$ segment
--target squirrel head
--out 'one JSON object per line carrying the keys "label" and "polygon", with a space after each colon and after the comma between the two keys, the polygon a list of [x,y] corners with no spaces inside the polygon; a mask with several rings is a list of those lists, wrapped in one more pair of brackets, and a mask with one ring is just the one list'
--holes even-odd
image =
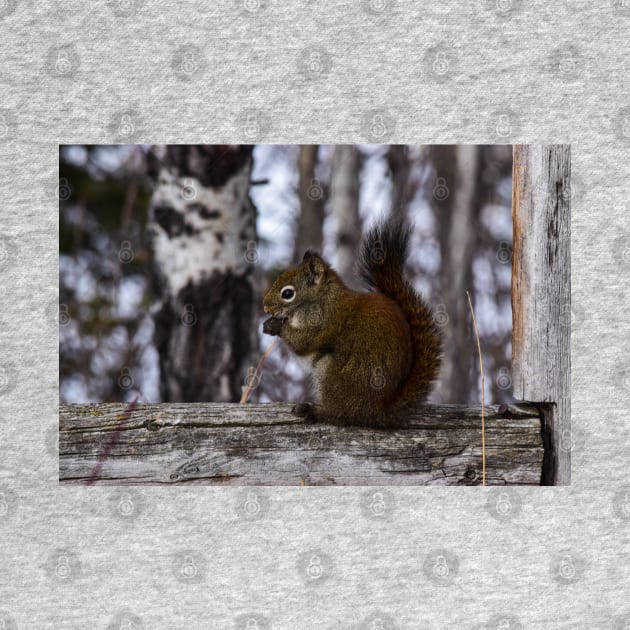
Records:
{"label": "squirrel head", "polygon": [[297,266],[283,272],[275,281],[264,297],[263,301],[264,311],[277,318],[292,320],[295,313],[299,311],[321,302],[322,291],[330,273],[334,273],[326,262],[316,252],[308,251],[304,254],[302,262]]}

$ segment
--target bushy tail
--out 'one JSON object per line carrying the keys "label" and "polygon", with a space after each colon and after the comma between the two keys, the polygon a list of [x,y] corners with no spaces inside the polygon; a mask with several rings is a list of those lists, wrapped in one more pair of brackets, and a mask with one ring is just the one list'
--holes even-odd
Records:
{"label": "bushy tail", "polygon": [[412,341],[412,364],[410,372],[394,404],[394,411],[402,411],[425,400],[439,371],[441,350],[441,336],[430,309],[422,298],[404,278],[403,269],[408,253],[411,229],[398,220],[391,219],[373,227],[364,240],[360,261],[360,272],[370,288],[375,289],[395,301],[403,312],[410,326]]}

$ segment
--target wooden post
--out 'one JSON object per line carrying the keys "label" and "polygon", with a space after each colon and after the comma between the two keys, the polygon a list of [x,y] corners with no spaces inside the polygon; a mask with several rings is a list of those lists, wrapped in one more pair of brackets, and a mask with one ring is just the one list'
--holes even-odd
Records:
{"label": "wooden post", "polygon": [[515,398],[539,403],[543,418],[543,436],[546,446],[541,483],[545,485],[569,485],[571,476],[570,443],[570,296],[570,145],[520,145],[514,147],[513,176],[513,250],[512,289],[513,333],[512,344],[513,386]]}

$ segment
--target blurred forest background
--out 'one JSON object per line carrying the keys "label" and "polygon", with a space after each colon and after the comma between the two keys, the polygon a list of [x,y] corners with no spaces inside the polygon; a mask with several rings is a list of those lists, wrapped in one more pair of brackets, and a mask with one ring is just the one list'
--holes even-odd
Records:
{"label": "blurred forest background", "polygon": [[354,277],[357,247],[373,220],[393,212],[413,224],[412,253],[407,267],[408,277],[431,305],[445,338],[443,369],[430,402],[477,403],[480,399],[479,363],[465,291],[470,291],[478,323],[483,354],[487,404],[512,400],[511,359],[512,146],[457,145],[277,145],[231,146],[206,145],[110,146],[69,145],[60,147],[59,182],[60,223],[59,304],[60,394],[61,403],[112,402],[239,401],[244,385],[251,385],[251,402],[308,399],[307,376],[282,344],[276,344],[259,374],[255,367],[272,338],[262,335],[262,296],[279,271],[299,260],[306,249],[320,250],[353,288],[360,288]]}

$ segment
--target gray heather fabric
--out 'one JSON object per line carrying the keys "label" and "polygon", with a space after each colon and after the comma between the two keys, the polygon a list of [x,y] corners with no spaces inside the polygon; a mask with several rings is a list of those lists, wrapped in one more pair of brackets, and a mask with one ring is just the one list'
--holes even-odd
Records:
{"label": "gray heather fabric", "polygon": [[[0,184],[1,188],[0,273],[3,301],[0,317],[0,628],[275,628],[426,628],[620,629],[630,627],[630,484],[627,479],[630,393],[628,314],[630,304],[629,158],[630,138],[629,1],[474,0],[470,2],[285,2],[266,0],[65,2],[1,0],[0,5]],[[570,142],[573,146],[573,487],[510,489],[506,497],[480,488],[393,488],[383,492],[381,509],[373,510],[374,488],[231,489],[57,487],[57,310],[58,142],[135,142]]]}

